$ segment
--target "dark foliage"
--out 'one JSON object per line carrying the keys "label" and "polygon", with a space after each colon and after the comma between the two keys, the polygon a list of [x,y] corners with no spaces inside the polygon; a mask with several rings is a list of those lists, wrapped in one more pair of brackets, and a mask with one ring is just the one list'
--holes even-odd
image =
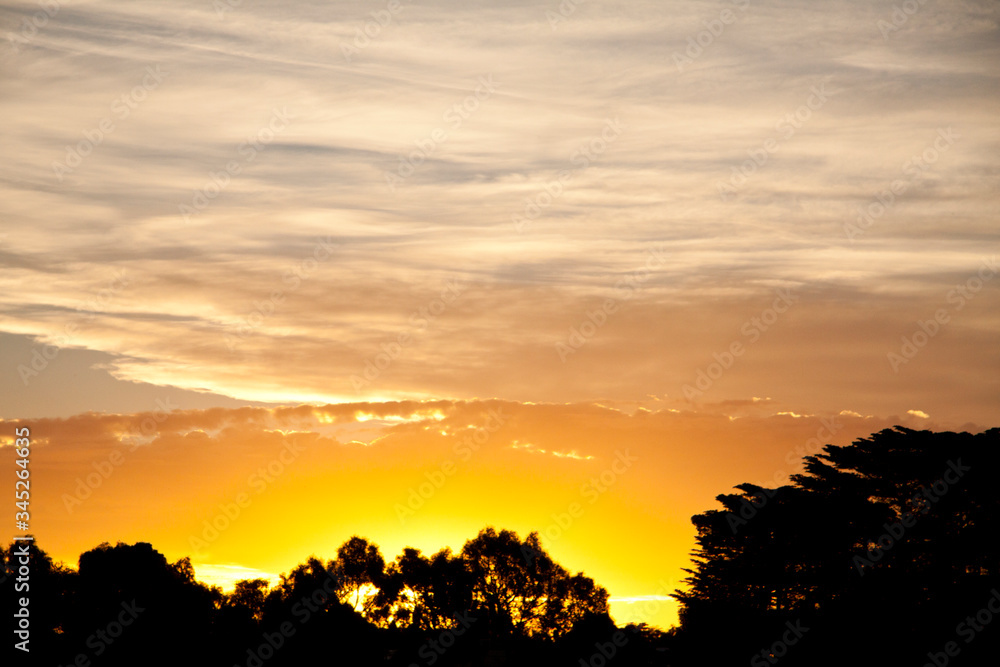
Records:
{"label": "dark foliage", "polygon": [[16,664],[93,667],[191,665],[247,667],[384,665],[388,667],[483,665],[598,667],[729,665],[993,665],[1000,655],[1000,503],[995,484],[1000,467],[1000,428],[979,434],[918,432],[898,427],[805,459],[805,472],[776,490],[741,484],[737,493],[717,496],[723,508],[694,516],[698,542],[687,590],[674,593],[681,604],[681,626],[666,633],[643,625],[617,628],[608,614],[608,592],[581,573],[571,575],[545,552],[535,532],[522,539],[509,531],[486,528],[457,554],[446,548],[428,557],[411,547],[388,563],[376,545],[357,535],[346,541],[331,561],[309,557],[270,588],[264,579],[241,581],[230,595],[197,582],[189,559],[170,563],[148,543],[101,545],[81,555],[77,571],[55,563],[36,546],[0,548],[0,589],[9,609],[15,609],[17,572],[23,558],[30,559],[31,654],[16,653]]}
{"label": "dark foliage", "polygon": [[[377,546],[358,536],[348,540],[328,563],[312,556],[285,575],[274,589],[263,579],[239,581],[230,595],[196,581],[188,558],[171,564],[148,543],[102,545],[81,555],[77,571],[53,564],[47,554],[31,546],[31,654],[17,653],[17,664],[103,666],[216,665],[220,666],[359,665],[576,664],[572,656],[593,651],[593,641],[618,631],[608,617],[607,592],[582,574],[570,575],[543,550],[535,533],[521,541],[515,533],[486,528],[456,555],[445,549],[429,558],[410,548],[387,565]],[[13,588],[19,557],[11,550],[0,550],[7,576],[0,585],[9,601],[16,597]]]}
{"label": "dark foliage", "polygon": [[[689,570],[688,591],[674,594],[682,604],[681,629],[671,650],[676,664],[691,664],[710,655],[714,664],[851,665],[926,664],[951,641],[959,650],[957,656],[945,656],[950,664],[998,664],[1000,627],[986,628],[972,636],[959,624],[985,607],[1000,583],[1000,496],[995,485],[1000,467],[1000,428],[979,434],[919,432],[896,426],[845,447],[827,446],[820,455],[807,457],[804,474],[792,476],[793,485],[772,489],[741,484],[740,493],[717,496],[724,508],[692,517],[698,532],[694,570]],[[1000,593],[993,605],[1000,611]]]}

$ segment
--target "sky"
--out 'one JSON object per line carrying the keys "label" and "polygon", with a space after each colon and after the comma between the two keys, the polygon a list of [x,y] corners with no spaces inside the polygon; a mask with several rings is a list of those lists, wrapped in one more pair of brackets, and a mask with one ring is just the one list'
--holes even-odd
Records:
{"label": "sky", "polygon": [[[405,546],[458,548],[486,524],[542,534],[556,560],[610,588],[615,619],[675,623],[676,605],[663,597],[680,581],[694,542],[690,518],[740,482],[781,483],[812,442],[844,444],[891,425],[978,432],[1000,423],[1000,293],[997,280],[1000,129],[1000,6],[983,1],[789,3],[774,1],[259,2],[234,0],[162,2],[0,2],[0,373],[1,458],[12,459],[13,428],[28,425],[35,435],[33,525],[42,547],[68,562],[103,540],[148,541],[173,559],[191,554],[200,577],[226,584],[251,572],[273,577],[313,553],[328,556],[353,533],[368,536],[392,559]],[[228,529],[197,552],[190,539],[242,492],[252,500]],[[455,468],[411,516],[397,506],[450,461]],[[254,474],[276,460],[284,470],[269,483]],[[114,471],[96,487],[85,482],[104,462]],[[574,502],[584,511],[564,529],[558,521]],[[489,435],[475,452],[462,444],[479,432]]]}

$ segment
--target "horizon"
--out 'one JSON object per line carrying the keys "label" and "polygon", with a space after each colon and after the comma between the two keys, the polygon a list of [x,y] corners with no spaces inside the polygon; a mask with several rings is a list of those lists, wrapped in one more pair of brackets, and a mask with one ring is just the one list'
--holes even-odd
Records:
{"label": "horizon", "polygon": [[[802,472],[802,456],[818,454],[826,444],[846,445],[901,422],[917,430],[940,430],[922,414],[884,420],[846,413],[829,417],[780,414],[764,400],[713,414],[672,409],[624,411],[597,405],[527,405],[500,401],[424,402],[170,411],[130,415],[84,414],[65,419],[30,420],[33,428],[49,435],[33,437],[33,475],[46,481],[34,494],[33,526],[39,526],[39,547],[73,567],[80,554],[101,544],[148,542],[171,562],[190,556],[198,580],[230,590],[238,580],[264,578],[271,584],[308,557],[333,558],[338,547],[354,534],[373,541],[389,562],[406,547],[419,548],[427,557],[448,546],[455,554],[486,525],[513,530],[523,538],[536,530],[546,551],[571,572],[581,571],[610,590],[612,618],[618,623],[641,622],[666,629],[677,624],[677,602],[667,596],[681,588],[695,534],[690,517],[717,506],[715,496],[746,482],[769,488],[790,484],[789,476]],[[545,425],[583,422],[564,433]],[[525,432],[545,439],[545,449],[527,440]],[[753,442],[741,455],[731,442]]]}

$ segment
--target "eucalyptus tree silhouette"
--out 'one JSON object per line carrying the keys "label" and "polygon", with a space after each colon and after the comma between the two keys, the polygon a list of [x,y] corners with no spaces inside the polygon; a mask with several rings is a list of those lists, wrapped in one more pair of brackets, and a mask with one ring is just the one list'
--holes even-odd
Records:
{"label": "eucalyptus tree silhouette", "polygon": [[378,546],[361,537],[353,536],[337,550],[337,558],[334,566],[338,587],[338,597],[342,603],[348,604],[354,608],[363,609],[366,614],[371,613],[373,604],[370,600],[374,597],[371,593],[382,584],[385,568],[385,562]]}
{"label": "eucalyptus tree silhouette", "polygon": [[505,530],[499,532],[490,527],[481,531],[475,539],[466,542],[461,552],[472,581],[473,611],[482,615],[491,632],[499,636],[513,635],[553,639],[567,632],[588,614],[608,614],[608,592],[580,573],[573,576],[552,560],[540,544],[538,533],[532,533],[522,542],[515,533]]}
{"label": "eucalyptus tree silhouette", "polygon": [[401,582],[408,594],[412,607],[410,625],[421,631],[439,631],[454,626],[456,615],[472,608],[472,577],[463,560],[454,556],[450,548],[442,549],[429,558],[423,556],[418,549],[405,548],[394,564],[394,569],[399,572]]}
{"label": "eucalyptus tree silhouette", "polygon": [[235,583],[233,592],[225,598],[228,606],[240,610],[248,620],[258,621],[263,617],[264,604],[268,587],[268,580],[258,578],[251,580],[242,580]]}

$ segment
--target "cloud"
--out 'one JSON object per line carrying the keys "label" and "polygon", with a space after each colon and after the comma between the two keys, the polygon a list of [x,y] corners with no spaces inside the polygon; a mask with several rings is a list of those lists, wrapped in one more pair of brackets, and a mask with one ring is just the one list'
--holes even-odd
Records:
{"label": "cloud", "polygon": [[[849,392],[841,374],[866,372],[905,326],[938,306],[949,283],[975,270],[985,246],[997,240],[989,218],[996,205],[992,163],[996,72],[982,65],[996,55],[997,9],[985,3],[924,7],[886,40],[876,26],[893,7],[840,3],[816,23],[813,9],[754,2],[682,72],[673,61],[721,10],[715,3],[586,3],[551,26],[548,3],[408,5],[350,62],[342,52],[371,17],[355,5],[241,6],[219,15],[206,3],[177,3],[166,16],[151,3],[89,3],[61,8],[30,40],[17,31],[30,13],[9,3],[0,8],[15,39],[6,55],[9,93],[1,103],[10,147],[0,213],[15,225],[3,245],[13,289],[1,299],[6,331],[52,342],[119,269],[135,278],[64,346],[113,354],[106,368],[117,378],[261,401],[314,401],[495,395],[524,400],[589,400],[633,388],[635,395],[678,391],[694,359],[708,359],[732,332],[729,312],[748,317],[773,286],[794,286],[813,300],[787,324],[823,353],[769,356],[766,363],[786,380],[768,391],[789,397],[802,362]],[[669,256],[635,297],[565,369],[549,350],[656,247]],[[929,377],[955,365],[975,377],[997,370],[998,359],[982,346],[995,324],[985,294],[946,341],[920,361]],[[466,292],[362,391],[352,381],[451,280],[465,281]],[[843,230],[900,177],[908,188],[852,245]],[[952,128],[960,138],[915,178],[902,165],[932,147],[940,128]],[[563,171],[572,175],[520,234],[511,217],[545,198]],[[967,392],[950,409],[958,421],[983,415],[988,397]],[[726,202],[717,190],[750,160],[751,174]],[[949,402],[913,376],[902,391]],[[187,222],[178,210],[203,192],[214,194]],[[83,150],[82,161],[59,181],[52,166]],[[322,239],[334,246],[328,259],[305,271]],[[781,145],[761,166],[751,158],[770,139]],[[385,182],[403,164],[414,171],[392,192]],[[624,128],[610,145],[600,134],[609,118]],[[483,76],[497,82],[487,99],[474,98]],[[167,73],[156,86],[141,89],[151,67]],[[276,110],[289,116],[279,133],[267,129]],[[758,394],[760,387],[739,386],[728,397]],[[857,324],[857,305],[879,316]],[[873,398],[868,412],[897,410]],[[250,333],[227,345],[251,319]],[[437,129],[447,138],[427,143]]]}

